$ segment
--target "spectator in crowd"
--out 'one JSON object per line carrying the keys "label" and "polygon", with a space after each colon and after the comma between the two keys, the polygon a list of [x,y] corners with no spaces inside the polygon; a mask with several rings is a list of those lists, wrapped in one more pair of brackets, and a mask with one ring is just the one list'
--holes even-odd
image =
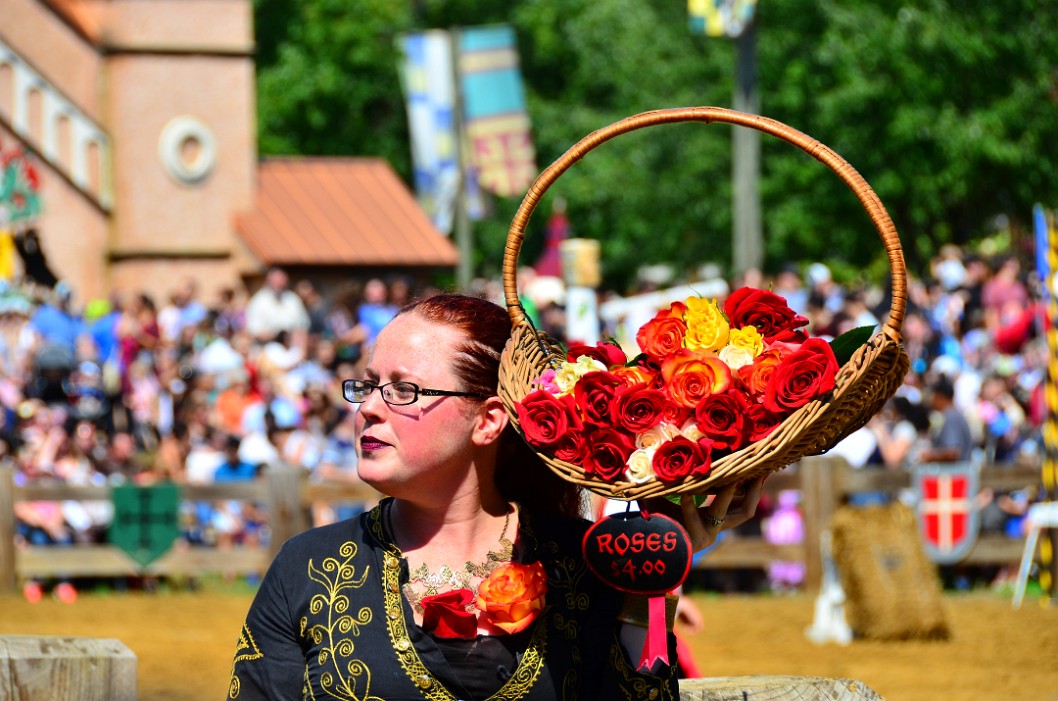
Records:
{"label": "spectator in crowd", "polygon": [[283,331],[291,332],[296,329],[307,329],[310,324],[309,316],[301,299],[295,292],[289,289],[289,277],[285,271],[274,266],[266,274],[264,285],[249,300],[245,314],[247,332],[255,339],[262,342],[270,341]]}
{"label": "spectator in crowd", "polygon": [[365,327],[366,332],[365,345],[369,348],[374,342],[382,328],[395,316],[398,310],[396,306],[387,301],[388,292],[385,284],[381,279],[375,278],[368,281],[365,286],[363,300],[357,309],[358,322]]}
{"label": "spectator in crowd", "polygon": [[971,458],[974,447],[973,437],[967,420],[954,404],[954,389],[948,377],[941,376],[932,385],[930,395],[930,407],[940,416],[939,427],[930,435],[930,445],[923,450],[919,458],[923,462],[945,462],[966,461]]}

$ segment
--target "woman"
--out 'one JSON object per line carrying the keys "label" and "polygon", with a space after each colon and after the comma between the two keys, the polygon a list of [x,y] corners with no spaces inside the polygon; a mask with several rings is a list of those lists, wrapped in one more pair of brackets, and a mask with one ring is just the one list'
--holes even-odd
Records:
{"label": "woman", "polygon": [[[617,621],[624,595],[605,586],[588,572],[579,545],[589,522],[579,518],[582,506],[580,488],[557,477],[530,453],[514,431],[496,391],[500,356],[511,329],[506,311],[488,301],[456,295],[438,295],[405,307],[380,333],[368,361],[365,379],[344,382],[344,397],[359,406],[356,423],[359,476],[390,497],[360,517],[305,532],[285,544],[263,581],[241,633],[228,696],[232,699],[342,698],[347,699],[545,699],[678,698],[674,653],[670,664],[643,674],[635,670],[646,629]],[[735,488],[725,489],[699,515],[691,498],[684,499],[682,510],[695,550],[713,543],[721,527],[733,527],[751,517],[762,487],[759,479],[750,485],[741,506],[729,512]],[[495,572],[513,572],[511,579],[540,592],[536,605],[494,612],[490,584]],[[483,581],[483,614],[474,616],[463,591],[477,592]],[[447,609],[437,602],[456,598]]]}

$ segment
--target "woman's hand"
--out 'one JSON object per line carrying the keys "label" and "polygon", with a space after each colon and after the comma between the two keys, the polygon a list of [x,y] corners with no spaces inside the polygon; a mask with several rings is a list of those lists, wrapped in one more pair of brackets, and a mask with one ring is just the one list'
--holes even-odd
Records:
{"label": "woman's hand", "polygon": [[652,499],[641,505],[644,510],[663,513],[679,520],[690,536],[692,552],[697,552],[714,544],[722,530],[735,528],[753,517],[762,494],[764,481],[767,474],[745,483],[745,493],[736,498],[737,482],[726,486],[700,507],[696,507],[693,495],[682,495],[679,507],[675,508],[671,502],[662,498]]}

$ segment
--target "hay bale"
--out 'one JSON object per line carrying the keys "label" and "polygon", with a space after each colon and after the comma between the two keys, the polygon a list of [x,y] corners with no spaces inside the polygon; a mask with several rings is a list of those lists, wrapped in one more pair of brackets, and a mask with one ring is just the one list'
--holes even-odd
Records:
{"label": "hay bale", "polygon": [[885,640],[908,639],[947,639],[949,628],[942,608],[941,587],[936,565],[926,557],[912,510],[899,502],[890,505],[864,508],[843,507],[833,514],[832,525],[834,557],[845,594],[848,621],[857,637]]}

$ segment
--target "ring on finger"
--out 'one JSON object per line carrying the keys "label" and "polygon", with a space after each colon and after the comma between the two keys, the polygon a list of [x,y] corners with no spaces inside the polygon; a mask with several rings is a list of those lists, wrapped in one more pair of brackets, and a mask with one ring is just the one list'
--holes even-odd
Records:
{"label": "ring on finger", "polygon": [[724,519],[705,514],[703,518],[707,525],[713,527],[720,528],[724,523]]}

